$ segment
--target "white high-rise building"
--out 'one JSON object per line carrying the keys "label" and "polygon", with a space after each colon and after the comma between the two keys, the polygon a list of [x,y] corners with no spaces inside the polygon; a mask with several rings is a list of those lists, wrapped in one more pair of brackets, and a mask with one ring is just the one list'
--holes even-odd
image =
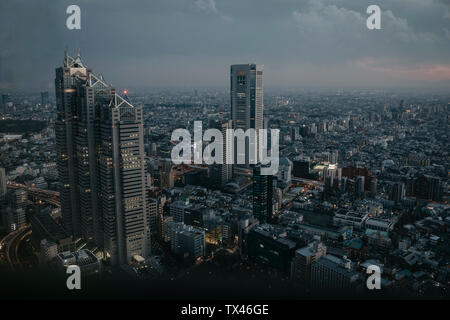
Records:
{"label": "white high-rise building", "polygon": [[[241,129],[245,131],[251,128],[258,130],[263,128],[263,111],[264,107],[263,100],[263,65],[250,64],[231,65],[230,81],[231,85],[231,113],[234,130]],[[256,151],[256,156],[258,156],[258,136],[255,145],[250,140],[246,141],[245,153],[246,167],[249,164],[250,148]],[[234,159],[236,164],[238,150],[236,150]]]}

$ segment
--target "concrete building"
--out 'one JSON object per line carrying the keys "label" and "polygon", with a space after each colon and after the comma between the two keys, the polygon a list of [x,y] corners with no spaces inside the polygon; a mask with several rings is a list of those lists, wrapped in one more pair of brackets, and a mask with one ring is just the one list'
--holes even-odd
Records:
{"label": "concrete building", "polygon": [[378,231],[389,232],[393,230],[395,224],[392,218],[384,217],[386,218],[378,217],[371,217],[366,220],[365,225],[366,229],[376,230]]}
{"label": "concrete building", "polygon": [[70,251],[59,253],[56,258],[57,267],[64,270],[71,265],[76,265],[80,267],[81,275],[84,276],[88,276],[98,274],[101,272],[101,262],[89,249],[84,249],[76,252],[68,252]]}
{"label": "concrete building", "polygon": [[5,215],[6,215],[6,219],[4,219],[8,231],[14,231],[25,225],[27,221],[26,218],[26,209],[28,196],[28,192],[24,189],[17,189],[13,190],[9,190],[6,195],[7,199],[7,203]]}
{"label": "concrete building", "polygon": [[305,247],[300,249],[296,250],[294,260],[294,277],[295,281],[299,281],[299,283],[305,286],[309,286],[311,281],[311,267],[313,263],[322,257],[326,255],[326,247],[321,243],[316,241]]}
{"label": "concrete building", "polygon": [[281,157],[279,163],[278,176],[278,180],[281,181],[282,185],[287,186],[289,186],[291,183],[292,166],[292,162],[287,158],[285,157]]}
{"label": "concrete building", "polygon": [[358,273],[352,269],[352,264],[350,260],[345,258],[339,258],[332,255],[326,255],[312,264],[311,271],[311,283],[313,288],[321,290],[326,290],[330,291],[337,290],[341,292],[345,292],[345,290],[350,290],[354,288],[359,277]]}
{"label": "concrete building", "polygon": [[170,236],[171,250],[175,253],[180,255],[184,257],[190,257],[196,259],[205,255],[205,232],[198,228],[191,226],[185,225],[184,223],[178,222],[172,221],[174,222],[168,222],[166,226],[168,232]]}
{"label": "concrete building", "polygon": [[189,209],[192,206],[189,204],[189,200],[177,200],[169,205],[170,214],[175,222],[183,222],[184,224],[185,218],[185,211]]}
{"label": "concrete building", "polygon": [[339,226],[351,226],[358,229],[362,229],[370,213],[366,212],[362,212],[344,209],[345,208],[339,208],[335,213],[333,219],[333,224]]}

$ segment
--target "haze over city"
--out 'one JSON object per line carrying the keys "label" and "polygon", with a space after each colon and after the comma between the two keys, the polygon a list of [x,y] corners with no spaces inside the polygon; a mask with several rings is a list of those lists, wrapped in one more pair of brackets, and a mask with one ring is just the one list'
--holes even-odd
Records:
{"label": "haze over city", "polygon": [[365,25],[367,17],[366,8],[373,2],[352,0],[276,1],[204,0],[104,1],[78,1],[81,11],[81,30],[69,30],[65,29],[66,9],[70,1],[46,1],[3,0],[0,5],[0,40],[2,47],[0,54],[0,89],[53,89],[55,61],[61,61],[61,52],[67,46],[73,53],[80,49],[85,61],[102,71],[107,81],[123,88],[160,88],[207,87],[228,88],[227,70],[231,64],[252,62],[264,64],[266,72],[265,83],[267,89],[281,87],[318,89],[375,88],[448,88],[450,81],[450,3],[446,0],[414,0],[410,1],[382,0],[375,2],[381,9],[381,30],[368,30]]}

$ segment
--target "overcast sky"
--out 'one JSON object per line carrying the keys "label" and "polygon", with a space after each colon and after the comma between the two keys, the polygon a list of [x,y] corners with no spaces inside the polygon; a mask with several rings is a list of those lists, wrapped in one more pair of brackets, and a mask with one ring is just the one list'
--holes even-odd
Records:
{"label": "overcast sky", "polygon": [[[450,0],[199,0],[92,0],[88,1],[22,0],[0,0],[0,89],[52,90],[55,67],[61,64],[66,46],[74,56],[79,48],[84,62],[118,88],[163,88],[167,87],[196,88],[209,87],[229,89],[229,68],[230,64],[254,62],[265,65],[265,88],[381,88],[425,86],[450,87]],[[75,3],[81,7],[81,30],[66,30],[66,7]],[[371,3],[381,7],[381,30],[367,30],[366,25],[366,9]]]}

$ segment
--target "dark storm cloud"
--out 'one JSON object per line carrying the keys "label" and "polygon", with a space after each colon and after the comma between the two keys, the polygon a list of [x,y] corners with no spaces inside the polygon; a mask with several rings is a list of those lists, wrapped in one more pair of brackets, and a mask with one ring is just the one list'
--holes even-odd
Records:
{"label": "dark storm cloud", "polygon": [[[354,86],[405,85],[412,81],[437,81],[450,79],[450,6],[448,0],[377,0],[315,0],[311,1],[285,0],[165,0],[141,1],[137,0],[57,1],[1,0],[0,5],[0,40],[2,44],[0,55],[0,88],[46,88],[53,82],[54,68],[60,64],[66,45],[74,53],[80,48],[84,61],[117,87],[219,86],[227,89],[229,65],[234,63],[255,62],[265,64],[265,86]],[[378,4],[382,9],[381,30],[371,31],[366,28],[366,7],[371,4]],[[81,8],[82,30],[66,30],[66,6],[77,3]]]}

